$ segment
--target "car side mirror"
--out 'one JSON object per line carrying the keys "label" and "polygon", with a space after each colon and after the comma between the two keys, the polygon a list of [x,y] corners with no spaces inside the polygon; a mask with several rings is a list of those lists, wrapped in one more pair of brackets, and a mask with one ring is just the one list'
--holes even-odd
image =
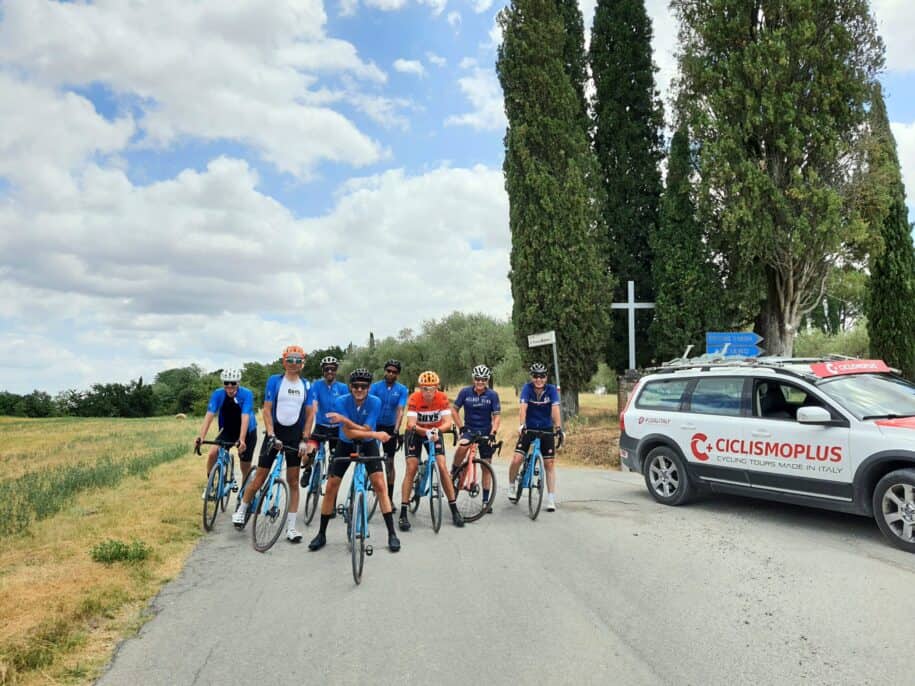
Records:
{"label": "car side mirror", "polygon": [[805,424],[830,424],[832,421],[832,417],[829,411],[822,407],[811,406],[813,407],[802,407],[797,410],[797,422]]}

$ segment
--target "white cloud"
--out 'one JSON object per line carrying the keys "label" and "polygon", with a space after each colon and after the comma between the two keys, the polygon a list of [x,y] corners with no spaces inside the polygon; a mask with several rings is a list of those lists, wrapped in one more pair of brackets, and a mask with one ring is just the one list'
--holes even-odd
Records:
{"label": "white cloud", "polygon": [[398,58],[393,62],[393,68],[400,73],[412,74],[421,77],[425,76],[425,69],[422,63],[418,60],[409,60]]}
{"label": "white cloud", "polygon": [[[143,187],[134,186],[120,171],[89,165],[78,179],[80,194],[50,193],[42,207],[24,205],[15,194],[0,203],[0,314],[19,334],[0,336],[0,374],[5,388],[22,393],[36,387],[52,391],[91,382],[149,376],[165,367],[196,362],[215,367],[233,361],[274,359],[283,345],[294,340],[311,349],[374,330],[381,337],[474,302],[476,308],[505,317],[511,309],[507,278],[509,241],[507,200],[500,169],[442,167],[414,177],[398,169],[343,184],[331,211],[322,216],[296,220],[287,209],[258,190],[258,174],[243,160],[218,158],[202,172],[187,170],[172,179]],[[377,286],[378,264],[399,265],[385,276],[385,290],[412,299],[406,320],[379,306]],[[20,363],[28,350],[55,349],[54,358],[37,369]],[[455,291],[467,263],[472,263],[488,276]],[[435,232],[437,250],[417,254],[414,246],[427,243],[430,230]],[[441,287],[429,298],[430,273]],[[474,252],[471,241],[485,246]]]}
{"label": "white cloud", "polygon": [[907,195],[907,205],[915,211],[915,122],[911,123],[892,123],[891,128],[897,143],[898,153]]}
{"label": "white cloud", "polygon": [[358,0],[339,0],[339,16],[344,17],[354,16],[358,8]]}
{"label": "white cloud", "polygon": [[430,63],[438,67],[443,67],[447,65],[447,60],[433,52],[427,52],[426,55],[427,58]]}
{"label": "white cloud", "polygon": [[503,95],[494,70],[474,67],[470,75],[458,79],[458,85],[473,107],[473,111],[464,114],[447,117],[446,125],[466,125],[478,130],[495,130],[504,129],[507,123],[504,112]]}
{"label": "white cloud", "polygon": [[472,5],[474,13],[482,13],[488,10],[493,5],[493,0],[472,0]]}
{"label": "white cloud", "polygon": [[365,4],[370,7],[383,11],[398,11],[404,8],[407,4],[407,0],[365,0]]}
{"label": "white cloud", "polygon": [[915,4],[910,0],[873,0],[872,5],[874,14],[878,24],[878,29],[886,44],[887,69],[891,71],[906,72],[915,70],[915,42],[911,40],[912,28],[915,24]]}
{"label": "white cloud", "polygon": [[463,57],[459,65],[461,69],[470,69],[475,67],[479,64],[476,59],[471,57]]}
{"label": "white cloud", "polygon": [[656,85],[660,91],[665,106],[665,110],[669,110],[668,102],[670,94],[671,80],[676,76],[677,70],[676,57],[678,24],[673,13],[669,8],[669,0],[647,0],[646,9],[652,22],[654,60],[659,69],[655,77]]}
{"label": "white cloud", "polygon": [[448,13],[447,17],[447,21],[450,26],[456,30],[458,29],[461,24],[462,20],[461,14],[457,11],[453,11]]}
{"label": "white cloud", "polygon": [[433,16],[437,16],[441,15],[447,4],[447,0],[418,0],[419,4],[427,6],[431,8]]}
{"label": "white cloud", "polygon": [[324,36],[325,16],[321,0],[286,1],[254,0],[243,4],[206,0],[189,5],[181,2],[84,4],[11,0],[4,3],[0,31],[0,63],[48,88],[101,83],[142,111],[137,123],[144,144],[164,148],[186,137],[214,140],[235,140],[250,146],[283,171],[306,177],[321,159],[363,166],[380,160],[384,153],[380,145],[359,131],[347,118],[327,107],[323,92],[310,90],[320,75],[342,71],[371,82],[384,82],[385,75],[375,65],[361,61],[351,44]]}

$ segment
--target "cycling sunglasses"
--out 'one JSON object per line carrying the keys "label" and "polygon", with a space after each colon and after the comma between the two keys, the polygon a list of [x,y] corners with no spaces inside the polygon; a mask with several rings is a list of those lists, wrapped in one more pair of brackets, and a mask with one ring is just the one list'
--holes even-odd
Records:
{"label": "cycling sunglasses", "polygon": [[351,388],[355,390],[366,390],[369,388],[369,384],[365,383],[357,382],[358,383],[353,383],[351,384]]}
{"label": "cycling sunglasses", "polygon": [[531,374],[532,378],[546,378],[547,375],[542,373],[539,373],[535,374]]}
{"label": "cycling sunglasses", "polygon": [[285,357],[285,362],[289,364],[304,364],[304,358],[296,356]]}
{"label": "cycling sunglasses", "polygon": [[488,379],[485,377],[474,377],[474,381],[479,381],[488,382]]}
{"label": "cycling sunglasses", "polygon": [[399,375],[400,371],[392,368],[387,368],[389,369],[385,369],[385,373],[390,374]]}
{"label": "cycling sunglasses", "polygon": [[225,381],[227,382],[223,382],[225,387],[234,387],[238,385],[238,382],[232,381]]}

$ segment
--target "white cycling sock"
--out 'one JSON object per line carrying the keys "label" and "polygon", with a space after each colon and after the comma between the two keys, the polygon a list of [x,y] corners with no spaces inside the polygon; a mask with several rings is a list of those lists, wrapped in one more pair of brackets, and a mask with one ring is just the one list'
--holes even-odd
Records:
{"label": "white cycling sock", "polygon": [[287,516],[287,529],[295,527],[297,513],[289,513]]}

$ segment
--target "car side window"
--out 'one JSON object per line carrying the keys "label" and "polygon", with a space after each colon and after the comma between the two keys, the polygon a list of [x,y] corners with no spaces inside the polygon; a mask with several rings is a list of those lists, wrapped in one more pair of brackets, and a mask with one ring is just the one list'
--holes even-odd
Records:
{"label": "car side window", "polygon": [[766,380],[757,380],[754,385],[753,400],[754,416],[763,418],[796,421],[797,411],[802,407],[826,407],[820,399],[795,385],[776,380]]}
{"label": "car side window", "polygon": [[636,408],[641,409],[664,411],[679,411],[683,394],[689,383],[690,379],[676,379],[655,381],[647,383],[636,401]]}
{"label": "car side window", "polygon": [[709,377],[700,379],[693,390],[690,401],[690,411],[696,413],[735,416],[741,416],[744,379],[739,377]]}

